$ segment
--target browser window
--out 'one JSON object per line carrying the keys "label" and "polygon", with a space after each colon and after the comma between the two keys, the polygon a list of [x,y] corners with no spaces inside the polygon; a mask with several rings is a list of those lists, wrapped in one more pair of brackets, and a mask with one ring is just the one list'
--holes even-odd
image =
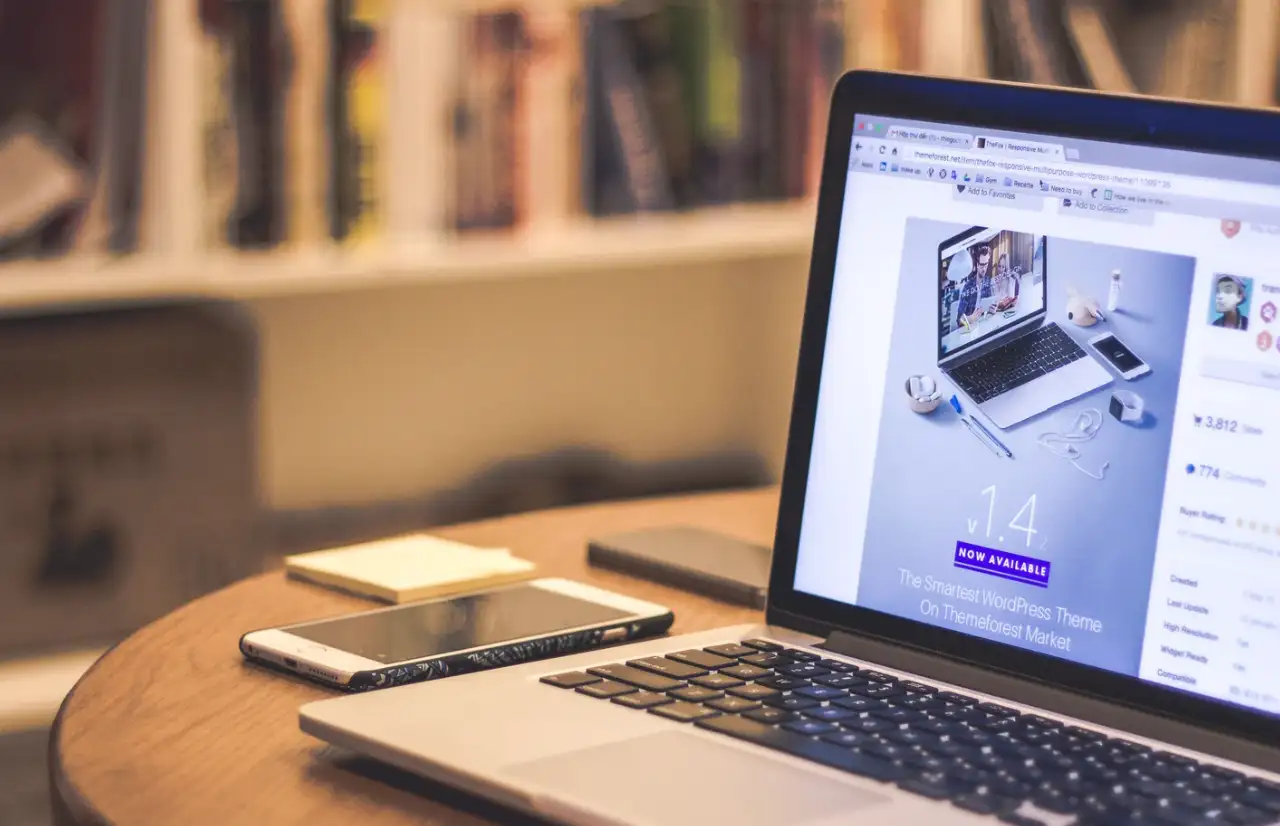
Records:
{"label": "browser window", "polygon": [[1280,248],[1280,189],[1261,182],[1280,179],[1280,167],[1271,162],[932,123],[892,121],[867,115],[855,122],[795,582],[798,590],[1261,710],[1280,712],[1280,664],[1266,655],[1280,638],[1280,276],[1266,265]]}

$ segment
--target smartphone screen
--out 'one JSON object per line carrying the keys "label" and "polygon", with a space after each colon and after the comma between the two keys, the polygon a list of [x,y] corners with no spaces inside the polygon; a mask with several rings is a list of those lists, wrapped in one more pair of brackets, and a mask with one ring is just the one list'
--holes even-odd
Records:
{"label": "smartphone screen", "polygon": [[294,636],[386,664],[417,660],[508,641],[624,619],[632,615],[625,611],[528,585],[523,585],[491,592],[461,596],[448,600],[416,604],[284,628]]}
{"label": "smartphone screen", "polygon": [[1094,346],[1098,353],[1105,358],[1122,373],[1127,373],[1145,364],[1114,335],[1108,335],[1097,341]]}

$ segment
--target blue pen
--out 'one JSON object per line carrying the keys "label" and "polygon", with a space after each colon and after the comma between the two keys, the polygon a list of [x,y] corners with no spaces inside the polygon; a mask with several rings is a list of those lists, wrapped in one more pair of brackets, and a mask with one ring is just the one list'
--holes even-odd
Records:
{"label": "blue pen", "polygon": [[1013,458],[1012,452],[991,433],[982,423],[971,416],[967,416],[963,411],[957,396],[953,394],[950,398],[950,403],[962,420],[978,438],[984,441],[998,453],[1003,455],[1007,458]]}

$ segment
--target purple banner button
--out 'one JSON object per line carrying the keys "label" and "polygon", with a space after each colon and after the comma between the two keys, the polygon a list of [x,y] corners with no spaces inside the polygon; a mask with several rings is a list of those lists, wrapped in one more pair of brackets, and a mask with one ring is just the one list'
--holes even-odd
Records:
{"label": "purple banner button", "polygon": [[958,541],[955,549],[954,566],[993,576],[1042,587],[1047,587],[1050,575],[1050,562],[1034,558],[1006,552]]}

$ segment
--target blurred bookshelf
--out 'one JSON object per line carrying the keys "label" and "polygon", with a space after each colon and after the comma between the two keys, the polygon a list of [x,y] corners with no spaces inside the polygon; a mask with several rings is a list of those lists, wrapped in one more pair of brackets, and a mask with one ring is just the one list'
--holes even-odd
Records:
{"label": "blurred bookshelf", "polygon": [[[54,91],[44,101],[0,100],[0,168],[25,171],[0,191],[0,308],[195,296],[242,299],[498,275],[508,278],[634,265],[666,266],[805,249],[830,85],[846,67],[904,69],[951,76],[990,77],[1272,105],[1275,100],[1277,0],[1187,0],[1156,4],[1113,0],[443,0],[54,0],[41,4],[6,4],[1,39],[23,38],[0,69],[7,83]],[[77,65],[51,72],[45,54],[77,55]]]}
{"label": "blurred bookshelf", "polygon": [[318,248],[304,251],[254,252],[210,254],[194,260],[142,256],[110,259],[77,258],[44,262],[10,262],[0,269],[0,307],[30,309],[39,307],[191,297],[243,300],[387,287],[399,284],[598,273],[600,277],[637,268],[692,267],[711,262],[728,263],[746,260],[793,259],[807,254],[812,240],[814,211],[808,203],[758,206],[712,207],[685,214],[660,214],[567,223],[554,231],[461,239],[440,246],[406,244],[360,250]]}

